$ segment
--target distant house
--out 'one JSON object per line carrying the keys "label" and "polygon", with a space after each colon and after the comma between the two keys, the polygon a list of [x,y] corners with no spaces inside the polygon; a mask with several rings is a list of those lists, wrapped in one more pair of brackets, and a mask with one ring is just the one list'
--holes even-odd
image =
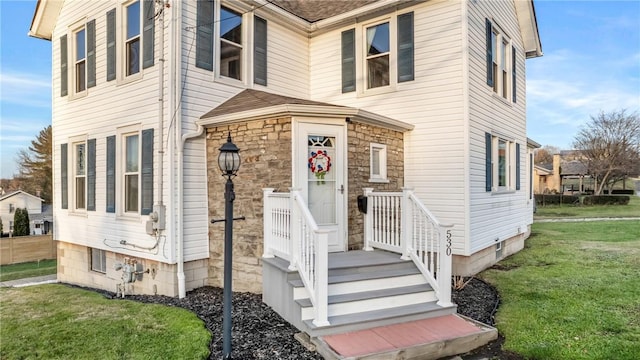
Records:
{"label": "distant house", "polygon": [[[16,190],[0,196],[0,215],[3,225],[3,230],[6,234],[13,230],[13,221],[15,214],[15,210],[19,208],[24,208],[28,211],[30,222],[30,234],[35,235],[39,235],[47,233],[44,229],[48,229],[52,221],[50,206],[42,206],[43,199],[21,190]],[[43,214],[43,208],[48,211],[48,215]]]}
{"label": "distant house", "polygon": [[[242,166],[235,179],[235,214],[246,218],[234,226],[233,290],[263,293],[264,300],[297,327],[315,334],[353,313],[376,312],[396,322],[406,319],[407,312],[456,312],[450,297],[451,275],[472,275],[524,247],[533,220],[532,147],[526,136],[526,60],[542,55],[533,1],[406,1],[400,0],[330,1],[247,0],[172,1],[168,7],[151,0],[111,1],[38,1],[29,35],[52,41],[54,232],[58,245],[58,280],[115,291],[124,280],[122,263],[139,265],[145,271],[126,291],[184,297],[188,290],[206,285],[223,286],[223,227],[210,221],[224,217],[224,181],[217,164],[219,149],[229,135],[241,150]],[[368,271],[379,280],[363,281],[360,272],[367,262],[381,262],[385,271]],[[347,305],[334,303],[335,295],[362,289],[360,294],[339,297],[357,300]],[[336,276],[360,284],[335,286]],[[362,300],[373,293],[379,298]]]}
{"label": "distant house", "polygon": [[573,193],[577,192],[581,193],[586,192],[593,191],[593,181],[586,166],[581,160],[575,151],[568,151],[553,155],[553,162],[549,164],[534,165],[534,190],[536,194],[553,193]]}

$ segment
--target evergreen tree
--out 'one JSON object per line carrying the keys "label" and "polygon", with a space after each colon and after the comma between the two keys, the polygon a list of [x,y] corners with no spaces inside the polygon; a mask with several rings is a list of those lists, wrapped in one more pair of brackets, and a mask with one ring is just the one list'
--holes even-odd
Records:
{"label": "evergreen tree", "polygon": [[36,139],[31,141],[31,146],[29,146],[28,151],[23,149],[18,153],[19,173],[17,177],[21,184],[21,189],[27,192],[40,197],[47,203],[51,203],[52,199],[52,128],[50,124],[40,132]]}
{"label": "evergreen tree", "polygon": [[17,208],[14,215],[14,229],[13,236],[25,236],[30,235],[29,217],[28,212],[26,208]]}

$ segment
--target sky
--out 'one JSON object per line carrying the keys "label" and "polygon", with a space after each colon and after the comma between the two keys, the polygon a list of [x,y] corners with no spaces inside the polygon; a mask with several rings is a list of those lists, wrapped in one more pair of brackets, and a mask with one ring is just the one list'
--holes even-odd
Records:
{"label": "sky", "polygon": [[[527,60],[527,137],[541,144],[570,150],[576,134],[592,117],[599,114],[626,109],[628,113],[640,110],[640,0],[563,1],[551,0],[534,0],[536,15],[544,56]],[[51,42],[27,36],[37,0],[0,0],[0,178],[11,178],[17,171],[16,161],[18,150],[27,148],[40,131],[51,123]]]}

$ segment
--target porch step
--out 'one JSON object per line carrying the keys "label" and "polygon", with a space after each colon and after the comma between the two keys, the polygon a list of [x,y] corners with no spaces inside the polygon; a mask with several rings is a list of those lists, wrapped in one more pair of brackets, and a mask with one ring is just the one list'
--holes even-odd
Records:
{"label": "porch step", "polygon": [[[329,316],[336,316],[357,313],[363,309],[376,310],[380,310],[392,307],[411,305],[437,300],[431,287],[427,284],[420,284],[411,286],[386,288],[375,290],[334,295],[328,297],[328,312]],[[314,315],[312,303],[309,298],[295,300],[301,307],[301,314],[302,320],[312,319]]]}
{"label": "porch step", "polygon": [[328,317],[329,326],[319,327],[314,324],[312,319],[302,320],[307,329],[307,333],[312,337],[356,331],[380,326],[384,326],[419,320],[432,318],[446,315],[455,314],[457,306],[454,305],[445,307],[438,305],[436,301],[432,301],[422,303],[396,307],[386,309],[362,312]]}
{"label": "porch step", "polygon": [[[378,271],[369,270],[356,272],[342,275],[332,275],[332,270],[329,271],[328,286],[328,292],[329,296],[349,293],[354,292],[361,292],[379,289],[382,287],[400,287],[413,285],[428,284],[420,272],[412,263],[406,263],[390,270],[378,269]],[[294,289],[294,299],[298,300],[302,298],[309,297],[302,281],[299,277],[287,281]]]}

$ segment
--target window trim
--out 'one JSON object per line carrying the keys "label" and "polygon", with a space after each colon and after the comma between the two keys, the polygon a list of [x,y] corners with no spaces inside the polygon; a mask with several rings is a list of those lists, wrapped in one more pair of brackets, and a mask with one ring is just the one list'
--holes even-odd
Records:
{"label": "window trim", "polygon": [[[69,99],[75,99],[87,96],[88,92],[88,44],[87,17],[77,21],[69,27],[68,34],[67,56],[68,58],[67,62],[68,90]],[[80,31],[84,31],[84,89],[78,92],[77,82],[78,78],[77,73],[77,62],[76,58],[77,44],[77,35]]]}
{"label": "window trim", "polygon": [[514,70],[515,64],[513,63],[515,46],[514,48],[513,42],[503,29],[492,20],[486,19],[486,31],[491,33],[487,35],[487,41],[491,43],[485,46],[491,49],[490,54],[487,55],[487,71],[490,71],[491,81],[487,81],[487,85],[491,87],[493,95],[508,103],[515,103],[513,94],[515,90],[514,87],[515,80],[514,75]]}
{"label": "window trim", "polygon": [[[369,96],[391,92],[396,90],[398,85],[398,74],[397,63],[398,47],[397,43],[398,31],[398,23],[397,19],[399,12],[382,16],[360,24],[357,27],[355,43],[356,43],[356,57],[356,86],[358,96]],[[367,40],[367,29],[385,23],[389,23],[389,85],[372,88],[368,88],[368,66],[367,62],[368,58]]]}
{"label": "window trim", "polygon": [[[387,145],[383,144],[375,143],[370,143],[370,173],[369,182],[380,183],[388,183],[389,181],[387,174],[388,161],[387,152]],[[379,168],[378,170],[379,174],[374,174],[374,151],[377,150],[380,156],[379,159]]]}
{"label": "window trim", "polygon": [[[117,84],[122,85],[141,79],[144,71],[143,64],[144,36],[143,37],[144,0],[126,0],[121,2],[117,8],[116,21],[116,62]],[[127,75],[127,24],[127,8],[135,2],[139,2],[140,14],[138,38],[139,38],[139,69],[137,73]]]}
{"label": "window trim", "polygon": [[[489,174],[491,182],[490,190],[493,193],[511,193],[518,190],[517,177],[517,167],[516,150],[517,144],[514,139],[508,137],[495,134],[491,134],[491,154],[487,156],[491,159],[490,168],[491,174]],[[500,153],[499,145],[501,141],[505,143],[505,170],[504,178],[506,182],[505,185],[500,185]],[[489,164],[487,164],[487,170],[489,170]]]}
{"label": "window trim", "polygon": [[[123,218],[138,219],[141,215],[141,193],[142,139],[142,132],[141,123],[123,127],[117,129],[116,144],[116,179],[115,183],[116,193],[116,216]],[[138,172],[137,170],[138,180],[137,209],[135,212],[126,210],[125,178],[126,174],[126,137],[136,135],[138,136]]]}
{"label": "window trim", "polygon": [[[91,271],[103,274],[106,274],[106,250],[95,248],[91,247],[89,251],[89,266]],[[94,260],[97,256],[101,263],[96,265]]]}
{"label": "window trim", "polygon": [[[67,169],[71,171],[67,180],[71,182],[70,187],[71,189],[70,194],[71,196],[69,205],[69,212],[75,214],[87,214],[88,186],[88,143],[86,135],[80,135],[69,138],[70,151],[68,151],[68,163],[72,165]],[[84,158],[84,208],[78,208],[78,198],[77,179],[80,175],[77,174],[77,166],[76,162],[77,158],[77,154],[76,147],[79,145],[84,145],[85,149]]]}

